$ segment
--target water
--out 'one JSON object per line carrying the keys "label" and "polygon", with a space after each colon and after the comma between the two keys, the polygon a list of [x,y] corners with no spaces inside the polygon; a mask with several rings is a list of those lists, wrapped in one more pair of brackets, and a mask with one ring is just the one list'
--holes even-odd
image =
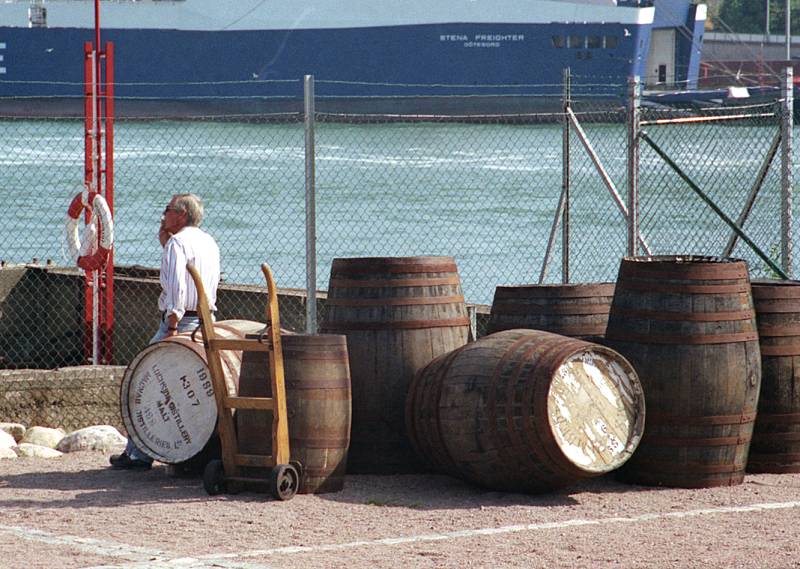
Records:
{"label": "water", "polygon": [[[318,124],[316,138],[318,288],[326,289],[331,260],[340,256],[451,255],[456,257],[468,302],[490,303],[496,284],[537,283],[562,186],[562,134],[560,125],[379,124],[375,125]],[[305,287],[305,183],[303,125],[219,122],[117,121],[115,141],[115,178],[116,264],[158,267],[160,252],[156,236],[161,211],[173,193],[192,191],[206,199],[206,228],[220,242],[225,277],[230,283],[263,284],[259,264],[269,262],[281,287]],[[57,264],[71,265],[65,254],[63,224],[67,205],[81,187],[83,172],[82,122],[75,121],[0,121],[0,184],[9,212],[0,223],[1,258],[12,263],[51,259]],[[648,131],[733,218],[737,217],[777,129],[775,124],[740,126],[653,127]],[[641,162],[642,233],[654,253],[720,254],[730,231],[643,143]],[[570,277],[575,282],[613,280],[626,243],[626,223],[576,137],[572,135]],[[780,238],[779,168],[774,163],[746,230],[774,258]],[[625,125],[586,125],[586,130],[623,201],[626,193]],[[562,248],[559,229],[546,281],[559,282]],[[764,265],[741,247],[735,252],[746,257],[757,271]]]}

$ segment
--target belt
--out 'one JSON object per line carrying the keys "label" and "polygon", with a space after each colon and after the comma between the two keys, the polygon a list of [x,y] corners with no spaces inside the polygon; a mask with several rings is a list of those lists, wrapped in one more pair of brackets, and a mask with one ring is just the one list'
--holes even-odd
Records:
{"label": "belt", "polygon": [[[189,310],[185,311],[183,316],[186,317],[186,316],[193,317],[199,317],[199,315],[198,311],[194,310]],[[162,311],[162,322],[166,316],[166,311]],[[215,311],[211,311],[211,315],[213,316]]]}

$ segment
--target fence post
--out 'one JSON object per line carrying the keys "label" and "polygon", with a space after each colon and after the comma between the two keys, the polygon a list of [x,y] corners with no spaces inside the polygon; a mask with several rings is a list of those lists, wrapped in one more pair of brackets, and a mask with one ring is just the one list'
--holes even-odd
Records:
{"label": "fence post", "polygon": [[563,70],[563,102],[562,155],[562,202],[563,206],[562,213],[562,284],[570,283],[570,228],[569,224],[570,204],[570,168],[571,164],[570,147],[570,123],[567,110],[571,108],[571,72],[569,66]]}
{"label": "fence post", "polygon": [[793,252],[792,233],[793,229],[792,216],[793,186],[793,128],[794,124],[793,115],[794,102],[793,97],[793,69],[791,65],[786,64],[782,86],[782,99],[781,126],[782,134],[781,157],[781,266],[785,273],[791,277],[793,273]]}
{"label": "fence post", "polygon": [[627,237],[627,255],[632,256],[638,255],[638,239],[639,229],[638,224],[639,202],[639,163],[640,143],[639,139],[640,119],[640,80],[639,76],[630,77],[628,87],[629,91],[628,128],[627,152],[628,184],[627,206],[628,210]]}
{"label": "fence post", "polygon": [[304,81],[305,164],[306,231],[306,333],[315,335],[317,331],[317,310],[316,293],[317,289],[316,260],[316,253],[315,168],[315,108],[314,79],[312,75],[305,75]]}

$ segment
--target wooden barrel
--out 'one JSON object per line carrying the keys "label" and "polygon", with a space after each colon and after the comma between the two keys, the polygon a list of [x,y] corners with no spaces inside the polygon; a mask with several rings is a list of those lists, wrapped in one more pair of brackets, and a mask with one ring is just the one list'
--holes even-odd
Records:
{"label": "wooden barrel", "polygon": [[404,405],[407,389],[417,371],[437,356],[464,345],[468,340],[469,323],[456,265],[453,257],[402,257],[398,258],[357,258],[333,259],[326,306],[327,314],[321,327],[324,332],[344,334],[347,338],[352,384],[352,427],[347,469],[349,473],[367,473],[382,474],[420,472],[423,468],[406,437],[404,423]]}
{"label": "wooden barrel", "polygon": [[[170,464],[182,463],[201,453],[211,441],[216,429],[217,412],[212,383],[200,332],[198,331],[193,342],[191,333],[183,333],[148,346],[137,355],[126,369],[121,385],[121,416],[128,435],[139,449],[156,460]],[[240,338],[264,328],[264,323],[240,320],[228,320],[215,323],[216,334],[224,338]],[[221,351],[221,355],[226,383],[231,394],[235,394],[241,365],[242,352],[236,351]]]}
{"label": "wooden barrel", "polygon": [[646,430],[642,442],[633,458],[618,472],[621,480],[637,484],[695,488],[740,484],[743,480],[756,413],[761,373],[758,338],[746,262],[735,259],[693,256],[625,257],[620,267],[606,335],[606,343],[624,355],[635,367],[643,384],[648,410]]}
{"label": "wooden barrel", "polygon": [[759,333],[762,362],[762,379],[758,410],[747,467],[748,472],[761,473],[800,473],[800,281],[762,280],[752,281],[752,291]]}
{"label": "wooden barrel", "polygon": [[635,370],[621,355],[606,347],[541,331],[522,329],[498,332],[437,358],[416,375],[406,402],[406,421],[410,438],[416,450],[434,469],[492,489],[515,492],[545,492],[612,471],[623,464],[635,450],[643,430],[645,410],[642,391]]}
{"label": "wooden barrel", "polygon": [[609,311],[614,292],[614,283],[592,283],[588,284],[562,284],[540,285],[497,286],[491,308],[488,333],[517,328],[523,328],[547,331],[565,336],[582,338],[603,337],[605,334]]}
{"label": "wooden barrel", "polygon": [[[343,489],[350,434],[351,408],[350,375],[345,335],[307,335],[282,335],[290,450],[291,460],[301,462],[303,474],[298,493],[322,493],[339,491]],[[240,453],[271,455],[272,413],[249,410],[237,410],[236,420]],[[271,396],[267,352],[244,352],[239,388],[242,396]]]}

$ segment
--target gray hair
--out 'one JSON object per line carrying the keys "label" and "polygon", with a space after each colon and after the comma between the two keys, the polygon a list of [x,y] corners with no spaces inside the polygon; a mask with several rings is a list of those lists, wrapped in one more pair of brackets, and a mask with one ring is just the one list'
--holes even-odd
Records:
{"label": "gray hair", "polygon": [[199,227],[203,219],[204,207],[202,200],[199,196],[191,193],[185,193],[183,194],[175,194],[173,197],[174,203],[174,207],[185,213],[187,220],[187,226]]}

